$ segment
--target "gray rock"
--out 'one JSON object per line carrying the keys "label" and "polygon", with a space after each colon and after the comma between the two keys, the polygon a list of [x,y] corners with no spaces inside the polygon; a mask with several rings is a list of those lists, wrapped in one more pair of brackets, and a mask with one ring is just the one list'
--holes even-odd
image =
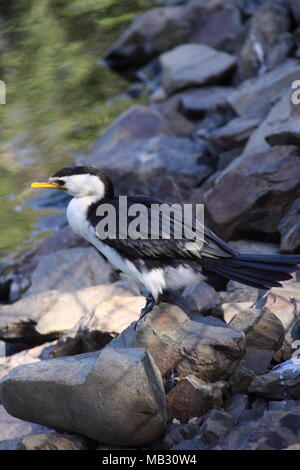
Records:
{"label": "gray rock", "polygon": [[161,125],[163,118],[159,113],[146,107],[135,106],[119,117],[106,132],[103,136],[96,141],[90,152],[86,155],[78,157],[78,162],[101,168],[108,171],[114,181],[117,191],[121,193],[127,193],[129,186],[131,194],[154,194],[159,198],[179,202],[199,201],[199,191],[193,190],[192,185],[200,182],[212,173],[212,167],[203,156],[206,146],[185,137],[166,136]]}
{"label": "gray rock", "polygon": [[[216,318],[210,317],[197,318],[197,321],[191,321],[185,313],[177,306],[162,303],[151,311],[139,325],[136,331],[135,346],[147,349],[153,357],[163,377],[167,381],[174,372],[182,378],[191,375],[209,382],[226,379],[234,370],[244,354],[245,342],[244,334],[237,331]],[[125,331],[115,340],[117,347],[123,340],[125,345],[130,338],[129,331]]]}
{"label": "gray rock", "polygon": [[286,253],[295,253],[299,252],[300,248],[300,198],[297,198],[292,204],[290,208],[279,223],[278,228],[280,232],[281,236],[281,250]]}
{"label": "gray rock", "polygon": [[260,119],[254,118],[243,118],[239,117],[234,119],[224,126],[212,132],[209,140],[216,145],[221,149],[226,150],[237,147],[238,149],[246,143],[248,139],[256,129],[260,123]]}
{"label": "gray rock", "polygon": [[[55,339],[74,327],[77,322],[85,315],[92,314],[95,310],[97,306],[115,296],[132,296],[132,292],[128,289],[111,284],[110,285],[96,286],[78,290],[77,292],[61,292],[56,290],[22,298],[13,304],[0,306],[0,338],[9,341],[25,341],[31,343],[43,342]],[[129,321],[132,321],[132,315]]]}
{"label": "gray rock", "polygon": [[225,410],[234,418],[235,422],[239,421],[243,413],[249,406],[249,400],[248,395],[244,394],[234,394],[227,402],[225,405]]}
{"label": "gray rock", "polygon": [[192,424],[177,424],[171,423],[167,425],[166,432],[159,441],[155,441],[149,446],[155,450],[160,449],[164,449],[168,450],[182,441],[193,438],[199,431],[199,426]]}
{"label": "gray rock", "polygon": [[213,409],[208,413],[204,422],[201,427],[199,435],[204,442],[209,445],[213,445],[228,433],[230,429],[234,426],[235,422],[233,418],[230,414],[226,412],[221,410]]}
{"label": "gray rock", "polygon": [[70,292],[85,288],[102,284],[107,284],[112,280],[113,272],[111,265],[99,254],[95,248],[91,247],[89,248],[70,248],[65,250],[61,250],[43,257],[38,264],[32,275],[31,282],[31,287],[26,291],[25,295],[30,296],[56,289],[63,292]]}
{"label": "gray rock", "polygon": [[204,85],[211,83],[217,83],[221,81],[224,76],[233,70],[235,63],[235,58],[231,55],[218,51],[207,46],[196,44],[183,44],[167,52],[160,56],[160,62],[162,69],[162,83],[168,94],[171,94],[178,90],[189,87]]}
{"label": "gray rock", "polygon": [[293,46],[293,42],[291,36],[288,32],[291,25],[291,19],[288,4],[283,0],[269,0],[263,3],[251,20],[249,30],[239,56],[239,67],[242,78],[247,78],[274,68],[287,57],[291,53]]}
{"label": "gray rock", "polygon": [[[293,81],[299,79],[300,67],[297,60],[289,59],[274,70],[266,73],[259,77],[246,80],[233,91],[228,97],[229,104],[231,105],[238,115],[257,118],[258,117],[264,117],[269,112],[271,108],[279,99],[285,95],[290,88]],[[277,119],[280,119],[281,115],[277,114]]]}
{"label": "gray rock", "polygon": [[[278,233],[278,225],[291,201],[300,193],[300,182],[298,176],[300,169],[300,160],[298,156],[298,149],[293,147],[275,147],[260,153],[250,152],[246,150],[259,128],[251,137],[242,156],[234,160],[216,179],[213,187],[204,194],[205,203],[211,226],[223,237],[229,238],[240,232],[266,234],[273,236]],[[231,191],[235,187],[239,187],[239,191]],[[262,197],[264,201],[263,207],[261,203]]]}
{"label": "gray rock", "polygon": [[131,66],[135,67],[148,61],[152,58],[180,44],[189,42],[203,44],[233,53],[239,47],[240,43],[237,39],[243,37],[243,28],[240,10],[232,3],[228,4],[218,0],[211,2],[204,0],[189,1],[186,6],[155,8],[138,17],[134,22],[109,49],[105,56],[109,64],[116,68]]}
{"label": "gray rock", "polygon": [[[54,359],[15,368],[0,383],[0,391],[1,401],[9,413],[20,418],[47,425],[57,429],[77,433],[103,443],[118,445],[129,445],[142,444],[152,441],[162,433],[166,424],[166,402],[160,374],[150,355],[143,349],[131,349],[119,351],[106,347],[102,351],[65,358]],[[34,396],[34,407],[31,405]]]}
{"label": "gray rock", "polygon": [[189,303],[190,308],[192,312],[200,314],[207,314],[213,310],[219,307],[221,303],[218,294],[215,289],[205,282],[195,284],[191,284],[185,288],[182,295]]}
{"label": "gray rock", "polygon": [[168,123],[169,130],[170,134],[181,137],[191,137],[195,129],[195,124],[188,119],[181,113],[179,111],[180,93],[170,97],[162,102],[156,103],[151,103],[151,108],[161,113],[161,114]]}
{"label": "gray rock", "polygon": [[249,392],[266,398],[270,400],[296,400],[300,398],[300,359],[292,359],[277,366],[270,372],[264,375],[256,377],[253,381],[249,389]]}
{"label": "gray rock", "polygon": [[203,117],[206,112],[210,112],[216,109],[228,107],[228,102],[227,100],[228,94],[232,93],[233,89],[232,87],[210,87],[194,88],[185,91],[174,96],[179,96],[179,111],[190,119],[198,119]]}
{"label": "gray rock", "polygon": [[169,392],[167,396],[168,414],[171,421],[175,418],[181,423],[186,423],[192,418],[203,416],[206,413],[213,407],[220,407],[223,402],[223,395],[225,394],[227,386],[225,382],[216,382],[212,384],[203,381],[191,375],[189,375],[182,380]]}

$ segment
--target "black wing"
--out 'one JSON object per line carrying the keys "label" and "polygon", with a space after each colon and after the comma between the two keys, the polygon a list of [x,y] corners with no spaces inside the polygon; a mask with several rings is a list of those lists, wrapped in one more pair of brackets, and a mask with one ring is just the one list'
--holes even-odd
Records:
{"label": "black wing", "polygon": [[[121,206],[119,197],[112,199],[95,203],[90,206],[87,216],[89,221],[94,228],[98,237],[106,244],[115,249],[124,256],[132,260],[139,259],[154,261],[171,265],[176,261],[191,262],[196,261],[200,264],[205,265],[214,264],[216,260],[232,257],[237,253],[230,246],[215,235],[206,227],[201,226],[204,235],[200,241],[194,238],[200,224],[195,217],[188,218],[188,222],[185,221],[185,230],[182,238],[178,239],[178,235],[182,218],[176,210],[167,212],[159,210],[156,206],[163,204],[172,209],[178,207],[157,199],[144,196],[128,196],[125,205],[123,200],[123,209],[125,206],[128,214],[130,214],[135,204],[142,204],[148,222],[145,227],[139,227],[140,237],[136,239],[126,233],[130,224],[136,218],[136,214],[127,216],[126,228],[120,217]],[[112,228],[107,225],[105,227],[105,238],[103,238],[102,225],[107,214],[104,210],[103,215],[96,215],[105,208],[105,204],[113,205],[116,216],[116,226]],[[150,229],[155,219],[159,225],[159,231],[157,239],[152,239]],[[169,226],[169,230],[166,234],[165,226]]]}

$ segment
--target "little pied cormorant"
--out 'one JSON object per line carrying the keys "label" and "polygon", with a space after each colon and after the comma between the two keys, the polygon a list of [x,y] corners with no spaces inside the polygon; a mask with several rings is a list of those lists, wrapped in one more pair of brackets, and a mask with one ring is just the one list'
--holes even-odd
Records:
{"label": "little pied cormorant", "polygon": [[[153,239],[149,237],[142,239],[122,238],[118,237],[102,239],[97,234],[96,227],[101,218],[95,213],[100,205],[110,203],[115,207],[118,217],[119,198],[115,197],[113,183],[105,173],[95,168],[84,166],[66,167],[58,171],[45,183],[32,183],[31,188],[52,188],[65,191],[73,197],[68,206],[67,211],[68,221],[73,230],[91,243],[115,266],[128,275],[141,286],[145,287],[148,293],[146,306],[142,311],[141,318],[152,309],[155,304],[159,302],[161,295],[168,289],[178,289],[197,281],[205,272],[213,272],[227,279],[231,279],[252,287],[267,290],[275,286],[281,286],[280,282],[291,278],[290,273],[297,271],[300,267],[300,255],[273,255],[241,254],[233,249],[205,226],[204,231],[204,242],[198,250],[189,250],[190,240],[170,238]],[[132,204],[139,203],[145,205],[150,214],[150,208],[154,204],[162,204],[162,201],[146,196],[127,196],[128,209]],[[171,227],[176,223],[170,214],[169,223]]]}

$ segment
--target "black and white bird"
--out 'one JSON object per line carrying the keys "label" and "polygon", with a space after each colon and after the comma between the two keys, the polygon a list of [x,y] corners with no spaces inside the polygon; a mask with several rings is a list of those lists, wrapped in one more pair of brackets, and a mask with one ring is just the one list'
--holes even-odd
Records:
{"label": "black and white bird", "polygon": [[[170,238],[165,238],[162,232],[157,240],[146,235],[139,239],[119,237],[119,233],[108,234],[104,240],[97,228],[102,216],[97,215],[101,205],[109,203],[114,206],[119,225],[120,212],[119,198],[115,196],[113,183],[106,173],[92,167],[80,166],[76,167],[64,167],[49,178],[48,182],[32,183],[32,188],[52,188],[65,191],[73,197],[67,207],[67,219],[73,230],[92,244],[116,267],[130,277],[148,292],[146,305],[141,314],[141,318],[150,311],[168,289],[177,290],[202,278],[204,273],[213,272],[227,279],[231,279],[252,287],[267,290],[275,286],[281,286],[280,281],[291,279],[290,273],[300,270],[300,255],[273,255],[241,254],[233,249],[205,226],[204,231],[204,242],[197,246],[197,242],[191,243],[190,239],[177,239],[173,236],[177,222],[171,211],[169,216]],[[130,207],[134,204],[141,204],[146,207],[149,218],[153,216],[151,210],[155,204],[163,204],[160,200],[150,197],[137,195],[127,197],[127,207],[130,214]],[[192,219],[192,228],[196,227],[196,220]],[[162,227],[161,213],[159,213],[159,223]],[[120,231],[128,228],[121,226]],[[130,222],[129,215],[126,223]]]}

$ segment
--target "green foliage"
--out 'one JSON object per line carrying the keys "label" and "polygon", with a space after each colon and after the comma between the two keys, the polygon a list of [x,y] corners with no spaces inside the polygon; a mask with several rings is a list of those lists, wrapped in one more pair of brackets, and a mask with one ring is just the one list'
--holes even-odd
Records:
{"label": "green foliage", "polygon": [[[6,240],[0,249],[11,248],[14,242],[24,239],[24,233],[31,233],[28,228],[36,216],[26,210],[18,216],[11,213],[12,207],[5,199],[5,194],[14,193],[22,200],[32,178],[29,171],[22,172],[22,178],[18,180],[19,165],[9,165],[13,157],[6,158],[7,144],[20,135],[25,136],[28,146],[35,146],[43,157],[31,169],[31,173],[44,177],[48,175],[48,169],[69,161],[71,151],[85,151],[91,144],[119,114],[133,104],[133,100],[122,98],[122,94],[129,87],[127,81],[100,64],[102,52],[111,45],[136,15],[153,6],[153,2],[141,0],[53,0],[12,0],[8,2],[0,1],[0,14],[3,19],[1,30],[7,38],[8,45],[0,56],[0,77],[7,83],[7,104],[0,107],[1,140],[0,149],[1,153],[0,172],[1,183],[0,198],[0,211],[6,214],[1,223],[0,246],[4,236]],[[11,173],[5,172],[8,167]],[[14,233],[19,229],[18,236]]]}

